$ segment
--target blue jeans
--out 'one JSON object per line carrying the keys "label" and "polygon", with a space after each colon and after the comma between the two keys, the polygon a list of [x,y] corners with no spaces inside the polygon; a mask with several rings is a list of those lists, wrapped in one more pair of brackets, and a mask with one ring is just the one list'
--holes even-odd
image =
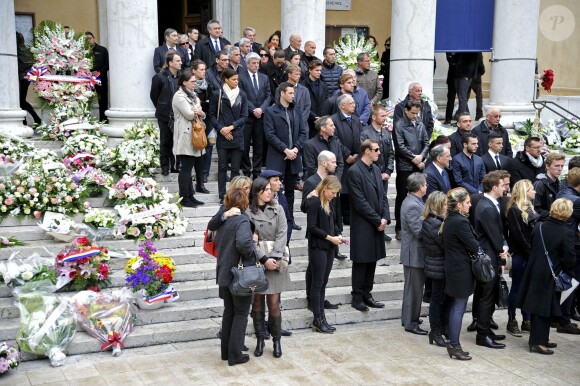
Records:
{"label": "blue jeans", "polygon": [[[519,289],[521,281],[522,280],[526,264],[525,260],[522,255],[517,254],[512,255],[512,268],[510,274],[512,278],[512,282],[508,298],[508,319],[511,321],[516,320],[516,309],[515,304]],[[522,317],[524,321],[530,321],[530,314],[521,309]]]}
{"label": "blue jeans", "polygon": [[449,314],[449,333],[450,345],[453,347],[457,347],[460,345],[459,340],[462,325],[462,321],[464,313],[465,313],[468,299],[468,297],[464,298],[454,298],[453,297]]}

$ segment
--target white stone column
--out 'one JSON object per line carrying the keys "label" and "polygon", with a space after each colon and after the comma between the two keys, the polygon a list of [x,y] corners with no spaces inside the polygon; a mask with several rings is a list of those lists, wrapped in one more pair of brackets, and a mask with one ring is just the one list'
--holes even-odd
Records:
{"label": "white stone column", "polygon": [[[240,14],[240,0],[213,0],[213,9],[214,19],[218,20],[223,30],[223,36],[233,44],[239,41],[241,37]],[[204,34],[208,34],[205,26],[202,26]]]}
{"label": "white stone column", "polygon": [[530,102],[534,99],[535,87],[534,83],[535,69],[535,62],[537,55],[537,46],[540,0],[502,0],[495,2],[494,17],[493,46],[493,52],[491,68],[491,77],[490,98],[488,107],[494,106],[499,107],[502,113],[501,124],[506,127],[513,127],[513,122],[525,120],[534,116],[535,110]]}
{"label": "white stone column", "polygon": [[114,137],[122,137],[126,129],[131,127],[135,121],[139,121],[145,119],[154,120],[154,107],[149,97],[152,78],[154,74],[153,63],[153,56],[154,50],[157,45],[157,0],[107,0],[108,47],[110,64],[109,79],[110,101],[110,109],[105,112],[110,123],[102,128],[102,132]]}
{"label": "white stone column", "polygon": [[27,113],[19,107],[19,91],[18,70],[16,40],[15,15],[14,4],[14,0],[4,0],[0,2],[0,16],[3,26],[0,30],[0,67],[2,71],[0,78],[0,133],[4,133],[18,136],[29,137],[33,135],[33,130],[22,123]]}
{"label": "white stone column", "polygon": [[322,59],[322,54],[325,44],[326,4],[326,0],[281,0],[281,48],[283,49],[289,46],[289,39],[292,34],[300,34],[302,38],[302,49],[306,41],[314,41],[317,47],[316,56]]}
{"label": "white stone column", "polygon": [[422,86],[424,94],[433,97],[433,84],[436,0],[392,0],[391,54],[390,67],[389,94],[390,99],[404,98],[408,93],[408,85],[413,82],[419,82]]}
{"label": "white stone column", "polygon": [[107,11],[107,0],[98,0],[98,16],[99,26],[98,41],[97,39],[98,44],[107,47],[109,46],[108,41],[108,34]]}

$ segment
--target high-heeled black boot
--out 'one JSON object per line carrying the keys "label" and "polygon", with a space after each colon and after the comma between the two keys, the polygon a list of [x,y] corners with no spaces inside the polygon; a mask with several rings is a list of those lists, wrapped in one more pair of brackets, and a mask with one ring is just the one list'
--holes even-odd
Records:
{"label": "high-heeled black boot", "polygon": [[261,311],[252,312],[253,322],[257,343],[256,341],[256,347],[254,353],[255,357],[259,357],[263,355],[263,350],[265,345],[264,341],[265,325],[264,321],[265,319],[265,313]]}
{"label": "high-heeled black boot", "polygon": [[329,329],[333,332],[336,331],[336,328],[327,321],[324,311],[321,316],[321,320],[326,326]]}
{"label": "high-heeled black boot", "polygon": [[324,323],[323,319],[321,318],[316,318],[316,316],[313,320],[312,325],[312,330],[315,332],[325,333],[332,334],[334,331],[330,329],[328,325]]}
{"label": "high-heeled black boot", "polygon": [[270,334],[271,332],[273,343],[273,355],[275,358],[279,358],[282,356],[281,341],[280,343],[281,337],[281,330],[282,316],[275,316],[269,315],[269,321],[268,319]]}
{"label": "high-heeled black boot", "polygon": [[435,344],[439,347],[445,347],[448,345],[442,336],[440,328],[434,328],[430,330],[429,335],[429,343],[432,344],[435,340]]}

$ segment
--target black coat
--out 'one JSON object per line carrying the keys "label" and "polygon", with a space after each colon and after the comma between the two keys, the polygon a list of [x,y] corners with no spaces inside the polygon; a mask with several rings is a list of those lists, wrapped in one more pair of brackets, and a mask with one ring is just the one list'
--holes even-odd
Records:
{"label": "black coat", "polygon": [[510,249],[510,253],[522,256],[526,261],[529,260],[531,252],[531,234],[539,217],[538,213],[532,212],[528,212],[528,218],[527,222],[524,222],[520,208],[514,203],[508,210],[507,214],[508,240],[508,245]]}
{"label": "black coat", "polygon": [[107,83],[108,79],[107,74],[109,70],[109,59],[108,50],[103,46],[99,45],[95,43],[96,44],[92,47],[93,59],[93,65],[90,71],[100,71],[100,77],[101,83]]}
{"label": "black coat", "polygon": [[383,127],[380,132],[377,132],[372,125],[368,125],[362,130],[360,138],[360,143],[367,139],[371,139],[377,141],[380,148],[380,155],[376,163],[382,173],[392,174],[394,170],[394,158],[395,160],[394,152],[392,135],[390,131]]}
{"label": "black coat", "polygon": [[[205,66],[209,67],[215,63],[215,57],[216,53],[210,36],[208,36],[198,41],[196,45],[193,60],[200,59],[207,65]],[[224,46],[231,44],[226,38],[221,37],[219,38],[220,44],[220,49],[223,50]]]}
{"label": "black coat", "polygon": [[222,72],[219,71],[216,64],[207,67],[206,75],[206,79],[210,87],[211,87],[212,93],[219,93],[219,90],[223,88]]}
{"label": "black coat", "polygon": [[307,227],[306,231],[308,236],[308,248],[313,248],[325,250],[334,250],[338,248],[331,242],[325,239],[328,236],[336,236],[338,233],[335,224],[335,217],[332,206],[330,206],[330,213],[328,213],[322,208],[320,199],[317,197],[311,197],[308,202],[307,215]]}
{"label": "black coat", "polygon": [[260,108],[264,112],[266,108],[270,106],[272,101],[272,97],[267,76],[259,72],[255,74],[257,78],[258,86],[258,91],[254,88],[252,80],[248,71],[244,69],[240,72],[239,76],[240,82],[239,86],[245,93],[248,99],[248,120],[254,120],[256,119],[252,113],[253,109]]}
{"label": "black coat", "polygon": [[386,252],[383,232],[378,230],[382,219],[390,220],[386,195],[383,190],[383,185],[380,171],[376,165],[368,166],[359,158],[347,172],[346,183],[349,192],[351,231],[350,260],[359,263],[372,263],[386,257]]}
{"label": "black coat", "polygon": [[[434,125],[433,117],[431,108],[429,102],[425,101],[422,101],[421,113],[421,121],[423,122],[426,131],[428,135],[428,140],[430,140],[433,131]],[[395,106],[393,121],[394,125],[405,116],[404,111],[404,107],[409,99],[409,95],[407,95],[404,100]]]}
{"label": "black coat", "polygon": [[[166,54],[169,50],[166,43],[160,46],[155,48],[153,60],[153,66],[156,73],[159,73],[162,69],[166,59]],[[186,50],[181,47],[178,45],[175,47],[181,58],[182,62],[182,69],[190,68],[190,63],[189,56]]]}
{"label": "black coat", "polygon": [[509,170],[509,165],[510,159],[502,154],[498,154],[500,165],[500,169],[498,169],[495,158],[494,160],[488,151],[480,158],[482,158],[484,165],[486,173],[493,171],[500,170]]}
{"label": "black coat", "polygon": [[[484,120],[477,126],[471,132],[478,137],[478,145],[479,143],[477,154],[481,156],[482,155],[488,152],[489,147],[488,144],[488,138],[491,132],[491,130],[488,125],[486,121]],[[500,123],[496,130],[500,132],[503,139],[503,147],[501,153],[509,158],[513,157],[513,153],[511,145],[509,141],[509,136],[507,131]]]}
{"label": "black coat", "polygon": [[493,202],[488,198],[484,196],[477,204],[475,211],[475,229],[480,245],[486,253],[491,259],[492,264],[496,269],[500,264],[500,259],[499,254],[503,252],[504,238],[502,221],[500,213]]}
{"label": "black coat", "polygon": [[360,136],[363,129],[363,126],[356,115],[351,115],[351,123],[349,124],[347,119],[341,111],[336,112],[338,113],[332,115],[331,118],[335,126],[335,134],[339,139],[342,146],[342,155],[344,162],[344,171],[341,178],[342,186],[342,193],[346,194],[350,193],[346,184],[346,175],[352,164],[348,164],[346,161],[349,156],[359,153],[360,147]]}
{"label": "black coat", "polygon": [[288,80],[286,73],[285,75],[285,69],[288,67],[285,63],[279,68],[276,67],[272,61],[268,61],[265,66],[261,66],[260,69],[268,78],[270,83],[271,93],[272,97],[276,99],[276,90],[280,84]]}
{"label": "black coat", "polygon": [[422,240],[425,252],[425,258],[424,262],[425,276],[432,279],[440,280],[444,280],[444,266],[445,256],[443,235],[439,231],[444,218],[430,214],[422,223]]}
{"label": "black coat", "polygon": [[517,152],[516,156],[510,161],[508,171],[510,174],[510,185],[513,189],[513,185],[518,181],[523,179],[527,179],[534,183],[541,175],[545,173],[545,162],[543,162],[541,167],[537,168],[532,165],[525,151],[523,150],[518,152]]}
{"label": "black coat", "polygon": [[[307,199],[308,194],[314,190],[323,179],[316,173],[306,179],[303,185],[302,198],[300,209],[304,213],[308,213],[308,207],[312,200]],[[342,234],[343,230],[342,214],[341,210],[341,206],[336,196],[330,203],[334,217],[334,223],[336,230],[336,234]],[[308,237],[308,233],[307,231],[306,237]]]}
{"label": "black coat", "polygon": [[[307,128],[305,122],[301,116],[301,112],[292,105],[288,109],[288,113],[291,115],[293,123],[292,132],[292,143],[290,146],[289,128],[286,116],[285,109],[279,104],[275,104],[266,109],[264,117],[264,132],[266,140],[268,143],[268,150],[266,160],[266,168],[285,173],[286,165],[284,150],[296,147],[301,151],[306,140],[307,132]],[[291,161],[291,172],[296,175],[302,171],[302,157],[300,151],[295,159]]]}
{"label": "black coat", "polygon": [[451,146],[450,152],[452,157],[453,157],[459,153],[463,152],[462,135],[461,131],[458,129],[447,138],[450,140]]}
{"label": "black coat", "polygon": [[177,86],[177,77],[173,77],[168,67],[160,72],[153,76],[150,92],[150,98],[156,110],[155,113],[155,117],[164,121],[169,121],[170,115],[172,112],[172,99]]}
{"label": "black coat", "polygon": [[443,235],[445,255],[445,287],[444,292],[448,295],[455,298],[467,298],[474,292],[475,284],[475,279],[472,272],[471,255],[476,254],[479,248],[475,233],[467,218],[456,212],[450,211],[444,223]]}
{"label": "black coat", "polygon": [[535,211],[540,214],[542,218],[547,218],[549,214],[552,203],[555,201],[560,190],[560,184],[558,179],[552,181],[549,177],[545,176],[545,177],[538,180],[534,183],[534,189],[536,193],[533,203]]}
{"label": "black coat", "polygon": [[[532,233],[531,242],[531,255],[526,265],[515,306],[532,314],[548,317],[561,315],[559,300],[560,296],[556,294],[554,281],[545,254],[540,235],[540,225],[537,225]],[[573,277],[576,258],[574,250],[574,233],[566,226],[565,222],[549,217],[542,225],[543,238],[556,274],[563,270]]]}
{"label": "black coat", "polygon": [[[225,92],[218,91],[211,94],[209,115],[211,124],[217,132],[217,138],[216,145],[218,149],[231,149],[244,150],[244,127],[246,119],[248,115],[247,104],[247,98],[244,92],[240,90],[233,106],[231,105],[230,101]],[[224,136],[220,134],[220,130],[225,127],[233,124],[235,128],[231,133],[233,136],[233,140],[227,140]],[[217,117],[218,107],[220,111],[219,118]],[[220,96],[221,98],[221,106],[220,103]]]}
{"label": "black coat", "polygon": [[322,116],[322,106],[324,102],[327,98],[328,91],[326,86],[323,81],[319,80],[315,83],[319,86],[315,93],[314,82],[307,76],[301,84],[309,91],[310,99],[310,114],[308,118],[309,134],[309,138],[316,136],[315,122],[316,118]]}
{"label": "black coat", "polygon": [[332,152],[336,157],[337,166],[334,174],[339,180],[343,178],[345,164],[343,155],[342,154],[342,144],[338,137],[334,136],[328,138],[328,140],[323,139],[320,135],[316,135],[305,142],[303,152],[305,171],[304,178],[308,178],[317,172],[318,164],[318,156],[322,150],[326,150]]}

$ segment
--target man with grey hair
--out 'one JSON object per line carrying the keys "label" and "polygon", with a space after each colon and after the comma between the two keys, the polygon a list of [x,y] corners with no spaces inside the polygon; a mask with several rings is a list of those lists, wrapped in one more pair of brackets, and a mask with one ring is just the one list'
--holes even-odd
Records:
{"label": "man with grey hair", "polygon": [[226,45],[230,45],[230,42],[222,36],[223,31],[219,21],[212,19],[207,24],[208,36],[198,42],[195,52],[194,59],[201,59],[208,67],[215,62],[215,57],[218,52],[224,49]]}
{"label": "man with grey hair", "polygon": [[499,107],[491,107],[487,110],[485,119],[471,131],[479,138],[479,148],[477,154],[481,156],[487,153],[489,148],[488,143],[488,138],[491,133],[495,133],[503,138],[503,148],[499,153],[509,158],[514,157],[507,130],[502,126],[500,122],[502,115]]}
{"label": "man with grey hair", "polygon": [[187,50],[178,45],[179,39],[179,34],[175,29],[171,28],[167,28],[164,33],[165,43],[159,47],[155,48],[153,60],[153,64],[155,72],[159,73],[163,67],[166,59],[166,53],[171,50],[177,51],[181,57],[182,65],[182,69],[189,68],[190,62],[187,52]]}
{"label": "man with grey hair", "polygon": [[404,116],[404,108],[408,100],[412,100],[421,103],[421,107],[418,119],[420,121],[424,124],[429,138],[431,138],[434,126],[432,111],[429,102],[425,100],[422,100],[423,90],[421,84],[414,82],[409,85],[408,94],[395,108],[393,120],[393,126]]}
{"label": "man with grey hair", "polygon": [[235,44],[238,46],[240,50],[241,60],[241,65],[246,68],[246,58],[248,54],[252,52],[251,43],[251,41],[247,38],[241,38],[239,42]]}
{"label": "man with grey hair", "polygon": [[377,71],[371,69],[371,58],[367,52],[362,52],[357,55],[357,66],[355,70],[358,86],[366,91],[370,100],[371,104],[374,104],[381,100],[383,91],[382,87],[382,83],[380,83]]}
{"label": "man with grey hair", "polygon": [[420,328],[419,322],[425,278],[424,269],[424,250],[421,243],[422,222],[421,218],[424,208],[423,198],[427,191],[427,185],[425,175],[419,172],[413,172],[407,179],[407,187],[408,193],[401,206],[401,233],[402,237],[400,251],[400,262],[403,266],[404,272],[404,285],[401,318],[405,331],[419,335],[427,335],[427,331]]}
{"label": "man with grey hair", "polygon": [[305,52],[301,50],[302,41],[302,37],[298,34],[292,34],[289,39],[289,43],[290,43],[288,47],[284,49],[285,55],[285,59],[289,61],[294,53],[297,52],[302,56]]}
{"label": "man with grey hair", "polygon": [[318,163],[320,162],[319,154],[330,151],[335,155],[337,162],[336,171],[335,175],[340,179],[343,177],[344,163],[342,155],[342,145],[339,139],[335,135],[335,126],[330,116],[323,116],[314,122],[318,134],[305,142],[303,149],[303,158],[305,167],[303,179],[307,179],[311,176],[316,173]]}
{"label": "man with grey hair", "polygon": [[238,47],[233,46],[227,49],[227,51],[229,59],[229,67],[239,73],[241,69],[245,68],[239,63],[241,63],[241,59],[240,48]]}
{"label": "man with grey hair", "polygon": [[246,27],[242,32],[244,38],[250,39],[249,40],[251,44],[251,51],[256,53],[259,54],[260,50],[263,46],[255,41],[256,37],[256,31],[254,28],[250,27]]}
{"label": "man with grey hair", "polygon": [[[266,146],[263,122],[263,114],[265,110],[272,102],[271,92],[268,77],[259,71],[260,61],[260,56],[254,52],[250,52],[246,57],[246,68],[239,71],[239,88],[245,92],[247,96],[248,113],[244,128],[244,151],[241,162],[241,168],[243,173],[247,176],[253,175],[254,178],[260,174],[262,163],[266,154],[265,150]],[[251,145],[253,147],[252,160],[250,163],[249,151]]]}
{"label": "man with grey hair", "polygon": [[425,169],[427,184],[427,193],[425,197],[427,197],[434,191],[440,191],[446,194],[451,188],[451,184],[448,171],[451,159],[450,151],[447,145],[442,144],[436,146],[431,150],[430,155],[433,162],[428,165]]}

